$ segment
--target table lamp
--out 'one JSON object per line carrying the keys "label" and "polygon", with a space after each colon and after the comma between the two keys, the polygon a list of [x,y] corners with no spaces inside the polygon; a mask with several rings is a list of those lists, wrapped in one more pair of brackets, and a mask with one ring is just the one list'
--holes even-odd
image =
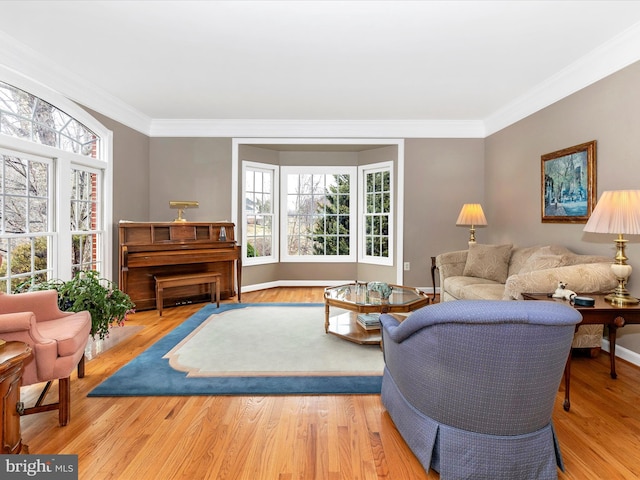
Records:
{"label": "table lamp", "polygon": [[626,263],[625,248],[627,241],[623,236],[624,234],[633,235],[640,235],[640,190],[621,190],[617,191],[605,191],[600,198],[583,230],[587,232],[616,234],[618,238],[615,239],[616,251],[614,262],[611,266],[613,272],[617,279],[618,284],[614,292],[606,296],[606,299],[616,306],[622,306],[640,303],[640,301],[630,295],[626,288],[626,284],[632,270],[631,266]]}
{"label": "table lamp", "polygon": [[456,224],[458,226],[470,226],[470,234],[469,243],[476,243],[475,234],[475,226],[486,226],[487,222],[482,208],[480,204],[464,204],[457,219]]}

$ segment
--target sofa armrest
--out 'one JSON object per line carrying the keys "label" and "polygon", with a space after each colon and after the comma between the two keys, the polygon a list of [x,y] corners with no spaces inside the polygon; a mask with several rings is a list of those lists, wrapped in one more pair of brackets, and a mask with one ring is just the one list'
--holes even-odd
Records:
{"label": "sofa armrest", "polygon": [[611,263],[590,263],[545,269],[519,274],[511,275],[506,281],[503,299],[522,299],[522,293],[552,293],[556,290],[559,281],[567,283],[567,288],[578,293],[603,293],[613,290],[617,285],[617,281],[611,270]]}
{"label": "sofa armrest", "polygon": [[468,250],[461,250],[459,251],[455,251],[443,253],[437,256],[436,257],[436,267],[438,268],[439,276],[439,285],[442,290],[444,281],[447,277],[464,275],[463,274],[467,259]]}

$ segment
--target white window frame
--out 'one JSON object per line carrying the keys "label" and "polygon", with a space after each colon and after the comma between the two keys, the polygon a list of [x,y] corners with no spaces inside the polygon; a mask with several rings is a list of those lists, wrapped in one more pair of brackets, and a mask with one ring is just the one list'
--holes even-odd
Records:
{"label": "white window frame", "polygon": [[[280,233],[281,239],[280,262],[320,262],[325,263],[356,262],[357,256],[357,167],[351,166],[281,166],[281,174],[280,205],[281,203]],[[349,249],[349,255],[290,255],[287,250],[288,234],[287,230],[288,220],[287,206],[288,198],[286,183],[289,174],[313,174],[324,175],[347,174],[351,176],[349,197],[350,201],[349,222],[350,226]]]}
{"label": "white window frame", "polygon": [[[242,240],[243,250],[242,252],[244,265],[260,265],[278,262],[279,248],[279,206],[280,198],[279,193],[280,173],[279,166],[275,165],[248,161],[242,161],[242,200],[241,204],[242,220]],[[270,174],[272,183],[272,227],[271,242],[272,246],[271,255],[267,256],[247,257],[247,247],[248,243],[247,232],[246,181],[246,174],[248,170],[260,171],[264,174]]]}
{"label": "white window frame", "polygon": [[102,277],[117,281],[113,276],[112,232],[113,228],[113,133],[101,124],[80,106],[41,84],[32,81],[0,65],[0,79],[46,101],[75,119],[92,131],[100,138],[95,158],[65,151],[49,146],[0,134],[0,147],[13,152],[17,155],[27,154],[54,159],[53,176],[50,181],[55,194],[52,205],[54,218],[54,242],[52,257],[52,277],[68,281],[72,276],[71,256],[70,205],[70,180],[72,166],[97,169],[101,172],[99,189],[102,193],[99,212],[101,228],[100,232],[102,240],[98,255],[102,269],[100,273]]}
{"label": "white window frame", "polygon": [[[95,236],[96,251],[102,251],[101,246],[103,242],[104,230],[102,226],[104,223],[104,219],[101,213],[102,210],[101,205],[103,196],[102,187],[102,179],[103,173],[100,169],[92,168],[87,166],[71,163],[71,171],[74,170],[82,171],[91,175],[95,174],[97,179],[96,186],[96,199],[95,203],[96,211],[96,229],[78,230],[71,231],[71,236],[75,235],[88,236]],[[72,269],[81,270],[89,268],[102,272],[104,259],[100,255],[96,255],[96,259],[89,265],[84,264],[76,265],[72,265]],[[95,202],[85,200],[90,206]],[[70,198],[70,204],[75,201],[79,200]]]}
{"label": "white window frame", "polygon": [[[392,266],[394,262],[395,202],[395,193],[394,165],[392,161],[387,161],[374,164],[363,165],[358,167],[358,187],[359,191],[358,198],[358,262],[363,263],[388,266]],[[378,172],[389,172],[390,178],[390,191],[391,201],[388,223],[388,257],[366,255],[366,197],[367,193],[366,188],[366,175]]]}
{"label": "white window frame", "polygon": [[[17,151],[0,147],[0,155],[17,157],[24,160],[28,161],[41,163],[47,166],[47,173],[48,181],[46,202],[47,200],[47,231],[37,232],[28,231],[24,233],[2,233],[2,237],[10,244],[13,240],[24,239],[31,239],[32,243],[37,238],[45,238],[47,243],[47,268],[44,270],[35,270],[33,263],[33,257],[31,271],[14,275],[11,273],[12,261],[11,254],[12,248],[8,245],[8,258],[2,259],[6,265],[7,293],[11,293],[12,284],[14,280],[23,281],[30,279],[32,274],[46,274],[49,279],[54,271],[55,259],[54,251],[56,251],[57,237],[54,226],[55,224],[55,203],[54,160],[46,157]],[[29,230],[28,214],[27,216],[26,230]]]}
{"label": "white window frame", "polygon": [[[396,163],[394,172],[396,180],[395,190],[402,193],[404,188],[405,139],[384,137],[384,132],[380,132],[380,137],[372,138],[372,136],[357,138],[336,137],[336,127],[335,122],[329,122],[324,130],[314,126],[312,130],[298,122],[294,126],[293,130],[283,127],[270,129],[268,134],[254,137],[248,136],[232,138],[232,158],[231,213],[231,220],[238,225],[241,220],[241,215],[239,211],[241,207],[240,196],[241,183],[239,178],[241,174],[240,161],[240,150],[243,145],[293,145],[297,146],[314,145],[364,145],[381,146],[396,145],[398,154],[393,158]],[[404,276],[403,266],[404,260],[403,240],[404,236],[404,196],[400,193],[395,197],[395,205],[394,260],[394,268],[396,276],[396,283],[402,284]],[[259,129],[260,134],[264,134],[264,129]]]}

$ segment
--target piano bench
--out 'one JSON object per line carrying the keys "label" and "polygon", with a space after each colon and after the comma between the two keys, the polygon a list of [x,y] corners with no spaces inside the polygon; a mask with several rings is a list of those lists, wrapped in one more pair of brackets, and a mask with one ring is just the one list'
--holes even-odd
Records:
{"label": "piano bench", "polygon": [[155,285],[156,307],[160,316],[162,316],[163,306],[163,290],[167,288],[196,285],[209,284],[209,288],[211,296],[211,303],[216,302],[218,309],[220,305],[220,273],[206,272],[208,273],[200,273],[164,276],[154,276],[155,280]]}

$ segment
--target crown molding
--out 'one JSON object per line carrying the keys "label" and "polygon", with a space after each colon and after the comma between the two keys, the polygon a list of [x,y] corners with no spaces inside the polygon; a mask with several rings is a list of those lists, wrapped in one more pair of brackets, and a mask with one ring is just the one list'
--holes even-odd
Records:
{"label": "crown molding", "polygon": [[82,77],[62,68],[34,50],[19,42],[12,37],[0,31],[0,64],[33,82],[40,84],[73,101],[97,112],[144,134],[149,135],[151,118],[145,115],[124,102],[92,84]]}
{"label": "crown molding", "polygon": [[260,137],[351,138],[355,137],[368,138],[390,137],[397,138],[483,138],[485,134],[483,122],[479,121],[381,120],[280,120],[268,119],[250,120],[246,119],[228,120],[224,119],[212,120],[151,120],[151,137]]}
{"label": "crown molding", "polygon": [[640,22],[623,32],[535,87],[535,88],[485,119],[486,137],[517,122],[538,111],[640,60]]}

